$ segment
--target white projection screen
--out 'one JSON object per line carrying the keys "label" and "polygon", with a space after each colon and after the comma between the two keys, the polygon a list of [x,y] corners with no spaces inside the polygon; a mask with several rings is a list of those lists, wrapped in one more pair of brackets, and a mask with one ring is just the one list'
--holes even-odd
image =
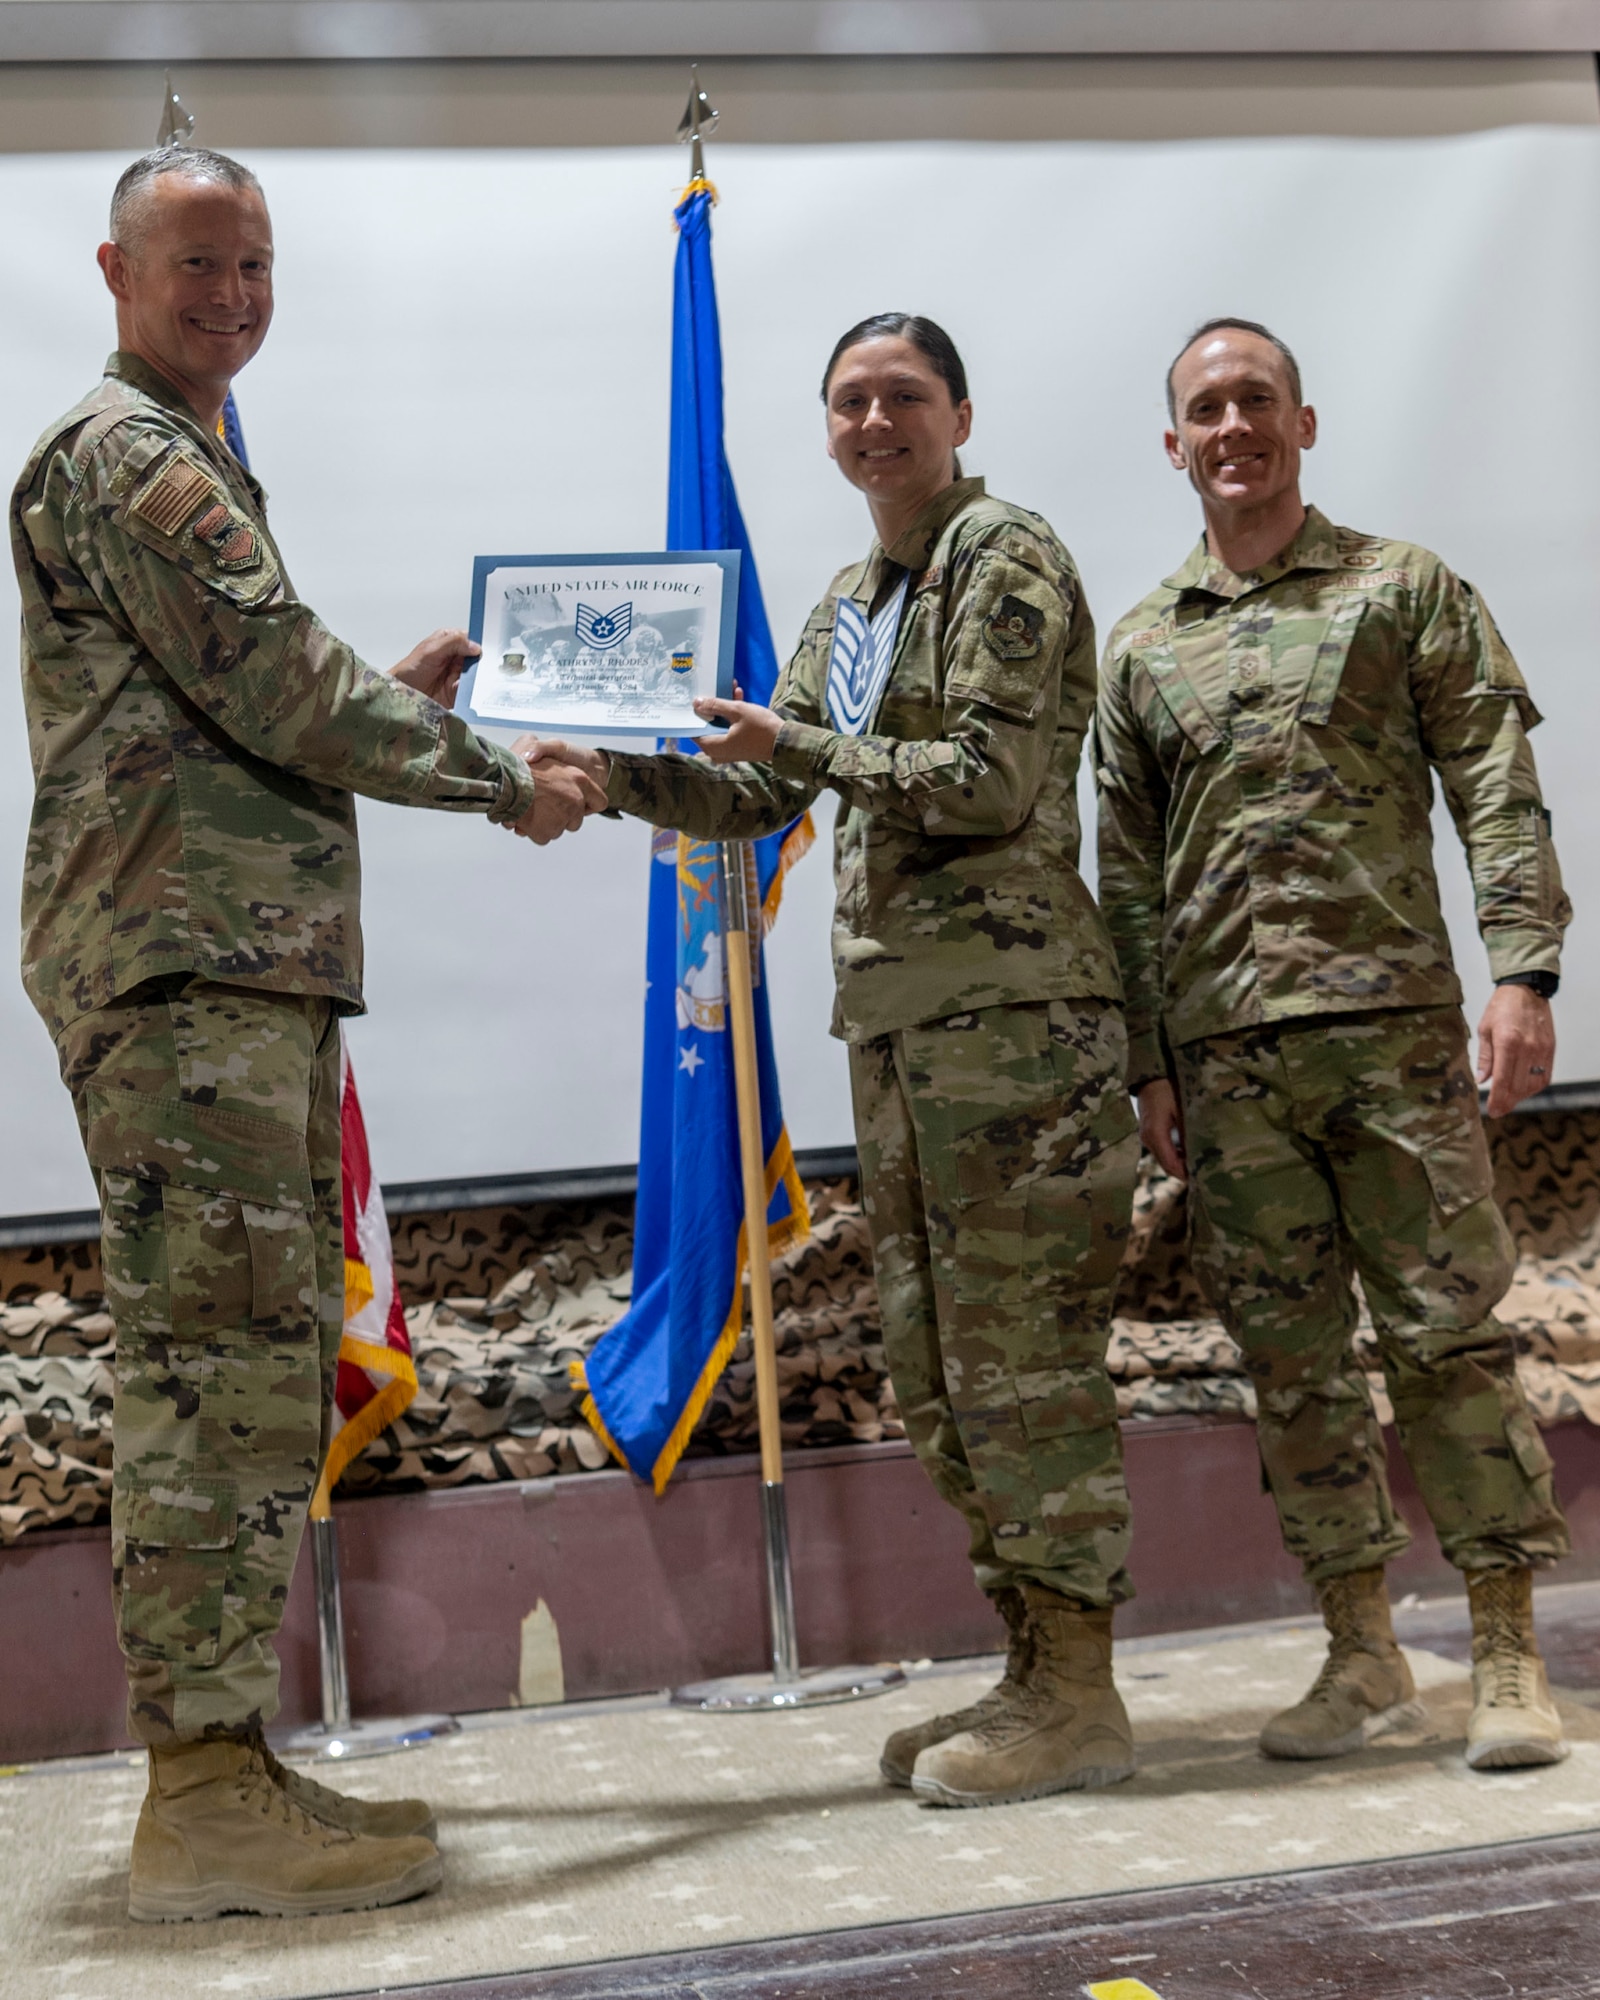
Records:
{"label": "white projection screen", "polygon": [[[1224,310],[1266,320],[1296,347],[1322,424],[1307,494],[1338,521],[1431,544],[1486,594],[1549,719],[1535,741],[1578,916],[1561,997],[1558,1081],[1600,1078],[1600,934],[1589,915],[1600,835],[1593,724],[1600,621],[1594,578],[1600,523],[1600,129],[1527,127],[1440,138],[717,146],[715,241],[725,343],[728,443],[782,655],[832,571],[867,545],[865,509],[823,455],[817,375],[839,330],[886,306],[933,314],[965,352],[977,414],[967,467],[1051,520],[1077,555],[1101,631],[1182,558],[1197,533],[1197,505],[1161,453],[1163,368],[1190,325]],[[433,626],[465,621],[473,555],[660,547],[664,518],[673,201],[685,155],[665,146],[605,150],[254,151],[278,235],[278,316],[265,350],[237,385],[245,432],[297,590],[371,662],[387,666]],[[369,1012],[350,1032],[379,1174],[389,1182],[625,1163],[635,1159],[647,860],[642,828],[602,822],[542,853],[476,820],[363,804]],[[18,467],[38,429],[90,387],[112,342],[111,312],[92,258],[123,154],[0,157],[0,464]],[[768,955],[786,1108],[797,1147],[850,1143],[844,1052],[827,1038],[829,866],[825,843],[796,873]],[[85,1207],[94,1199],[48,1039],[9,969],[0,978],[0,1216]],[[0,882],[17,882],[31,784],[15,669],[0,674]],[[1458,847],[1441,813],[1442,875],[1473,1018],[1488,988]],[[0,616],[15,629],[9,565]]]}

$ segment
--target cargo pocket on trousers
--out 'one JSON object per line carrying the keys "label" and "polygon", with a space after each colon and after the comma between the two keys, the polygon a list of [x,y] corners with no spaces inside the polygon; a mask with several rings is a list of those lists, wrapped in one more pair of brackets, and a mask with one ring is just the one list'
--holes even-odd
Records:
{"label": "cargo pocket on trousers", "polygon": [[1017,1372],[1016,1390],[1023,1427],[1030,1439],[1039,1441],[1108,1430],[1117,1423],[1116,1392],[1104,1368],[1087,1365]]}
{"label": "cargo pocket on trousers", "polygon": [[954,1146],[958,1201],[963,1211],[994,1200],[1013,1202],[1046,1182],[1088,1186],[1088,1169],[1098,1156],[1135,1131],[1136,1123],[1130,1102],[1120,1087],[1087,1112],[1065,1097],[1054,1098],[981,1124],[959,1137]]}
{"label": "cargo pocket on trousers", "polygon": [[1475,1109],[1455,1122],[1452,1128],[1424,1140],[1417,1148],[1434,1203],[1447,1223],[1492,1193],[1493,1175],[1486,1139]]}
{"label": "cargo pocket on trousers", "polygon": [[[1058,1157],[1071,1160],[1070,1170],[1024,1172],[1017,1184],[977,1197],[976,1190],[992,1185],[1015,1154],[999,1143],[993,1127],[972,1136],[983,1145],[960,1159],[963,1192],[974,1191],[957,1212],[955,1309],[957,1330],[963,1341],[982,1342],[991,1376],[1002,1370],[1040,1382],[1055,1372],[1084,1370],[1103,1379],[1111,1293],[1126,1245],[1138,1143],[1121,1093],[1086,1122],[1061,1119]],[[1038,1424],[1054,1423],[1042,1410],[1034,1412]],[[1018,1390],[1024,1402],[1038,1399]]]}
{"label": "cargo pocket on trousers", "polygon": [[184,1340],[306,1341],[316,1337],[317,1289],[312,1190],[305,1138],[297,1129],[263,1117],[128,1091],[89,1092],[86,1146],[91,1164],[105,1176],[132,1176],[161,1188],[173,1338]]}
{"label": "cargo pocket on trousers", "polygon": [[219,1112],[178,1098],[117,1090],[88,1093],[87,1147],[107,1198],[107,1238],[114,1215],[138,1219],[143,1294],[113,1300],[118,1332],[113,1530],[120,1553],[119,1619],[122,1642],[131,1655],[189,1665],[213,1665],[221,1653],[242,1527],[264,1520],[262,1494],[280,1463],[287,1493],[307,1487],[314,1472],[321,1425],[312,1190],[303,1134],[260,1116]]}
{"label": "cargo pocket on trousers", "polygon": [[131,1479],[113,1504],[122,1530],[122,1562],[119,1580],[120,1636],[124,1649],[133,1656],[203,1666],[213,1664],[218,1657],[225,1591],[238,1525],[237,1488],[227,1479],[175,1478]]}
{"label": "cargo pocket on trousers", "polygon": [[1506,1411],[1505,1427],[1508,1444],[1523,1474],[1532,1485],[1548,1485],[1553,1473],[1553,1462],[1531,1413],[1524,1407],[1516,1407]]}

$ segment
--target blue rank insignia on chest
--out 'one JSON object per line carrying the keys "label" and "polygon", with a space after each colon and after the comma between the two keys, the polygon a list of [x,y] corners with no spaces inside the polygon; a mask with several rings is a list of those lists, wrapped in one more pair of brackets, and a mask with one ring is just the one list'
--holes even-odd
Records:
{"label": "blue rank insignia on chest", "polygon": [[835,729],[846,735],[860,735],[876,708],[888,680],[910,576],[903,576],[897,590],[870,621],[853,599],[841,595],[837,600],[827,680],[827,707]]}

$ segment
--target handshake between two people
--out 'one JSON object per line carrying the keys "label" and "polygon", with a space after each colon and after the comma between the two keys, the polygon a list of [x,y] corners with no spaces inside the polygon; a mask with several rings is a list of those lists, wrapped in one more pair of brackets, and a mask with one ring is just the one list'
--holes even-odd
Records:
{"label": "handshake between two people", "polygon": [[[538,766],[534,803],[511,829],[541,846],[578,827],[589,813],[602,810],[606,804],[604,763],[597,754],[524,735],[511,747],[533,767]],[[390,676],[446,708],[454,707],[462,671],[481,654],[481,647],[459,628],[442,628],[429,635],[390,671]]]}
{"label": "handshake between two people", "polygon": [[[578,828],[588,814],[606,808],[610,758],[604,750],[526,734],[512,744],[513,753],[522,757],[536,777],[534,803],[512,830],[542,846]],[[726,730],[694,740],[710,760],[720,763],[769,761],[783,719],[770,709],[735,698],[701,697],[694,702],[695,713],[704,721],[724,720],[730,725]]]}
{"label": "handshake between two people", "polygon": [[[512,825],[512,831],[542,847],[580,827],[587,816],[606,809],[609,760],[606,751],[526,734],[510,746],[535,775],[535,797],[528,811]],[[696,740],[701,750],[715,762],[769,762],[783,719],[770,709],[744,701],[737,685],[732,700],[706,696],[695,701],[695,712],[703,721],[726,721],[728,729]],[[460,629],[443,628],[431,634],[390,671],[392,677],[446,707],[453,707],[462,671],[482,650]]]}

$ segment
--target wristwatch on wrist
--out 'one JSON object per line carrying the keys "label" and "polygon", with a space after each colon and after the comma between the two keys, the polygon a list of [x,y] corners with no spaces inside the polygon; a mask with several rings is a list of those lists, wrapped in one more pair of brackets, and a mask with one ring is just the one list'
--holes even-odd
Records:
{"label": "wristwatch on wrist", "polygon": [[1518,985],[1527,987],[1539,997],[1547,1001],[1553,998],[1559,989],[1559,975],[1545,970],[1536,970],[1506,976],[1495,982],[1497,986]]}

